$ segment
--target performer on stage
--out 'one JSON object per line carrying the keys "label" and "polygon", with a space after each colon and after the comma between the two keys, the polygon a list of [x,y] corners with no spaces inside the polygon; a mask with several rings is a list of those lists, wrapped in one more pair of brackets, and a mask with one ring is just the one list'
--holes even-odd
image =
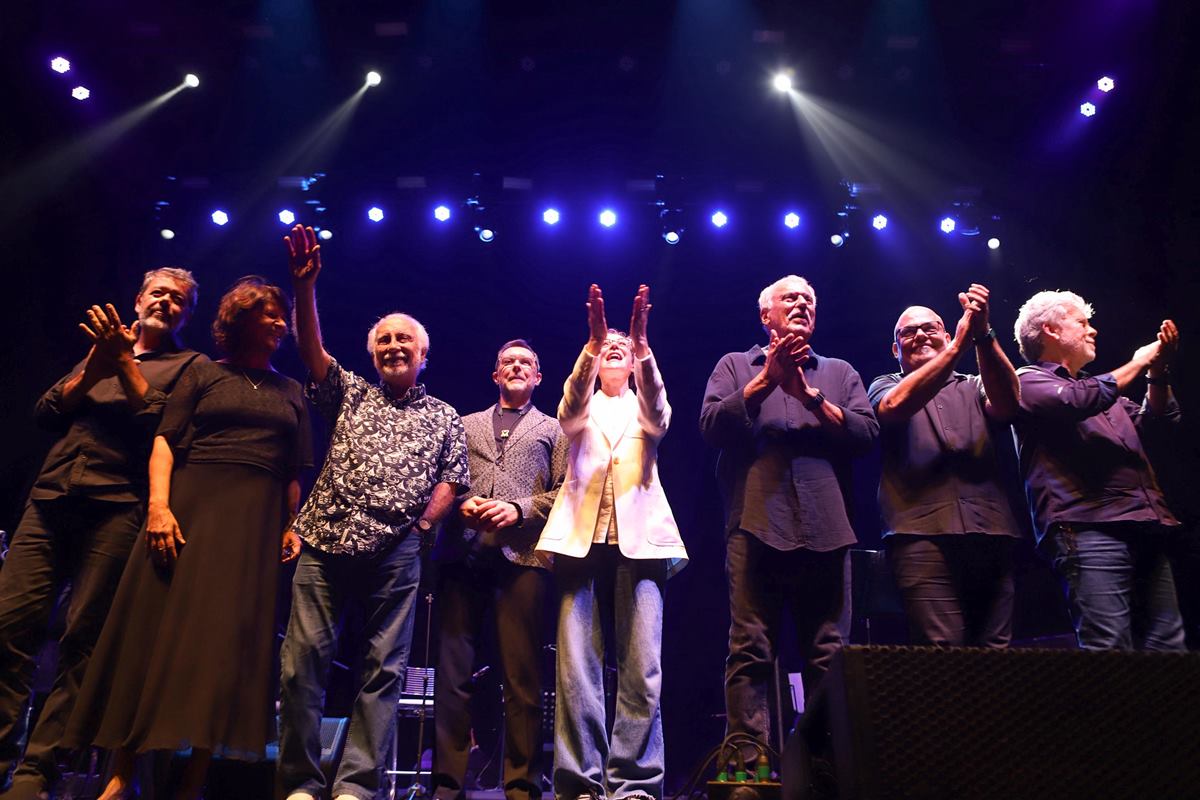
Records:
{"label": "performer on stage", "polygon": [[[997,450],[1011,441],[1010,423],[1020,403],[1018,378],[989,324],[988,289],[975,283],[957,297],[964,310],[952,338],[939,315],[925,306],[907,307],[896,322],[891,354],[899,360],[901,372],[874,379],[867,393],[881,426],[882,472],[878,496],[885,528],[884,535],[891,566],[906,607],[912,644],[1004,648],[1011,640],[1014,590],[1012,548],[1021,531],[1011,501],[1016,474],[1005,476]],[[970,376],[955,371],[956,364],[969,349],[975,353],[980,375]]]}
{"label": "performer on stage", "polygon": [[[643,285],[637,291],[628,335],[608,328],[601,289],[591,285],[587,305],[590,336],[566,382],[557,415],[570,445],[566,477],[536,548],[554,557],[554,576],[560,593],[557,650],[554,793],[559,798],[662,798],[664,755],[660,702],[662,613],[666,579],[686,564],[687,554],[657,474],[657,447],[668,428],[671,413],[661,375],[648,342],[649,288]],[[611,742],[606,734],[604,628],[607,619],[613,626],[618,678]]]}
{"label": "performer on stage", "polygon": [[565,473],[567,449],[558,421],[534,408],[531,395],[542,380],[538,357],[526,341],[518,339],[505,343],[498,352],[492,379],[499,388],[499,401],[489,408],[464,417],[471,479],[470,498],[460,503],[441,533],[433,557],[440,562],[437,597],[439,640],[436,680],[436,745],[433,782],[436,797],[449,800],[462,796],[471,738],[470,700],[473,693],[476,655],[484,628],[494,618],[496,656],[499,660],[504,704],[504,788],[508,800],[532,800],[541,796],[542,764],[542,699],[541,662],[543,609],[547,596],[548,574],[533,550]]}
{"label": "performer on stage", "polygon": [[[1180,335],[1173,321],[1163,321],[1154,341],[1137,349],[1129,362],[1096,377],[1082,371],[1096,356],[1096,329],[1089,323],[1094,309],[1077,294],[1066,291],[1043,291],[1032,296],[1021,308],[1014,328],[1021,353],[1031,364],[1018,370],[1021,386],[1020,411],[1016,419],[1021,464],[1040,546],[1044,546],[1067,585],[1079,645],[1086,649],[1184,650],[1184,634],[1167,554],[1171,533],[1179,524],[1165,502],[1141,440],[1141,432],[1178,422],[1181,413],[1170,387],[1167,367],[1178,349]],[[1144,373],[1148,387],[1140,405],[1120,395]]]}
{"label": "performer on stage", "polygon": [[213,327],[214,338],[225,359],[194,363],[171,395],[158,428],[149,465],[149,500],[144,542],[131,555],[64,737],[70,746],[93,744],[115,751],[113,772],[100,800],[132,797],[134,753],[191,748],[193,756],[171,796],[183,800],[201,797],[211,755],[247,759],[261,759],[274,731],[273,657],[276,590],[280,563],[299,555],[299,540],[288,526],[300,502],[299,471],[312,463],[308,413],[299,382],[276,373],[269,362],[288,333],[288,301],[282,290],[253,275],[240,280],[222,297]]}
{"label": "performer on stage", "polygon": [[[852,459],[869,451],[880,430],[857,372],[845,361],[817,354],[811,346],[818,304],[813,287],[802,277],[789,274],[765,288],[758,297],[759,316],[770,342],[722,356],[709,379],[700,417],[700,429],[707,443],[720,450],[717,474],[726,509],[727,563],[731,616],[725,686],[728,734],[743,733],[768,742],[770,723],[767,698],[784,610],[790,610],[806,663],[804,682],[810,692],[848,635],[850,613],[849,546],[856,541],[847,510]],[[747,760],[757,753],[753,747],[741,747]]]}
{"label": "performer on stage", "polygon": [[279,781],[291,800],[312,800],[324,794],[326,781],[320,767],[319,732],[329,668],[335,652],[343,610],[351,603],[360,607],[365,626],[357,638],[364,643],[361,673],[343,754],[331,789],[334,800],[368,800],[381,789],[384,763],[395,733],[394,716],[409,653],[420,568],[420,547],[469,484],[465,438],[459,415],[447,404],[429,395],[417,380],[429,350],[428,334],[418,320],[403,314],[386,315],[369,330],[367,342],[380,382],[373,384],[341,366],[323,348],[314,288],[322,258],[313,229],[296,225],[286,239],[296,295],[296,329],[302,359],[309,372],[308,396],[332,426],[330,450],[312,491],[292,526],[304,543],[293,582],[291,617],[281,654],[281,683]]}
{"label": "performer on stage", "polygon": [[9,553],[0,574],[0,758],[0,786],[20,755],[17,742],[30,692],[34,664],[61,589],[69,581],[71,592],[54,684],[29,738],[6,800],[45,798],[58,778],[55,753],[127,559],[142,523],[147,492],[146,467],[152,438],[166,399],[187,367],[202,355],[180,347],[177,336],[197,303],[197,284],[189,271],[170,267],[147,271],[134,302],[135,322],[126,327],[113,305],[91,307],[82,328],[93,344],[86,357],[42,396],[34,412],[38,424],[59,434],[33,487],[23,515],[11,538]]}

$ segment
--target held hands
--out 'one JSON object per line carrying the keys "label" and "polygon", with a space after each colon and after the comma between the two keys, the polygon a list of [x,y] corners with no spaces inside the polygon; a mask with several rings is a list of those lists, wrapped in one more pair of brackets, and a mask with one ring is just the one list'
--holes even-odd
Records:
{"label": "held hands", "polygon": [[459,513],[465,523],[479,531],[487,533],[515,525],[520,520],[520,513],[514,504],[502,500],[473,496],[462,503],[459,509]]}
{"label": "held hands", "polygon": [[283,532],[281,547],[281,563],[287,563],[294,560],[299,556],[301,549],[301,541],[298,535],[293,529],[289,528]]}
{"label": "held hands", "polygon": [[289,262],[293,283],[313,285],[321,269],[320,245],[312,227],[306,227],[296,224],[284,239],[289,255]]}
{"label": "held hands", "polygon": [[964,312],[956,328],[955,335],[955,342],[965,342],[967,337],[972,340],[986,334],[990,327],[988,302],[989,298],[989,290],[981,284],[972,283],[966,292],[959,293],[958,298]]}
{"label": "held hands", "polygon": [[149,556],[157,566],[168,567],[173,565],[186,541],[172,512],[167,506],[151,503],[147,509],[146,540]]}

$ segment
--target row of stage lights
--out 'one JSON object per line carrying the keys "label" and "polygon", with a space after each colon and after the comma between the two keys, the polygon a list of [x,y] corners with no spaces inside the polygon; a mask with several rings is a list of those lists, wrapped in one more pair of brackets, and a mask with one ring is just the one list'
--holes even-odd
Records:
{"label": "row of stage lights", "polygon": [[[669,245],[676,245],[683,239],[684,225],[672,224],[668,221],[663,227],[662,238]],[[611,229],[619,224],[619,215],[614,209],[605,208],[596,215],[596,221],[602,228]],[[565,216],[557,207],[547,207],[541,213],[541,221],[547,226],[558,226]],[[449,206],[442,204],[432,209],[432,217],[438,224],[448,224],[455,215]],[[496,228],[490,225],[480,224],[474,226],[474,231],[481,242],[490,243],[496,239]],[[938,223],[938,229],[947,236],[960,232],[958,221],[952,216],[944,216]],[[795,211],[788,211],[782,217],[782,225],[791,232],[801,227],[801,215]],[[709,216],[710,223],[718,230],[726,228],[731,220],[725,211],[717,209]],[[892,224],[884,213],[876,213],[871,220],[871,228],[881,234]],[[367,220],[375,224],[382,223],[388,215],[382,207],[375,205],[366,210]],[[209,215],[213,224],[224,227],[232,221],[226,209],[217,208]],[[298,218],[293,209],[280,209],[277,215],[278,221],[286,227],[295,224]],[[850,236],[846,231],[830,235],[830,245],[841,248]],[[316,230],[320,239],[329,240],[334,236],[330,228],[320,228]],[[159,233],[163,239],[175,239],[175,233],[172,228],[162,228]],[[987,247],[992,250],[1000,248],[1000,239],[991,236],[987,241]],[[678,212],[663,211],[664,218],[678,216]]]}
{"label": "row of stage lights", "polygon": [[[1115,89],[1115,82],[1111,77],[1105,76],[1097,80],[1097,89],[1102,93],[1107,94]],[[1079,113],[1085,117],[1091,117],[1096,115],[1097,111],[1097,106],[1094,102],[1086,101],[1079,106]]]}
{"label": "row of stage lights", "polygon": [[[65,75],[73,70],[70,60],[62,56],[57,56],[50,60],[50,70],[61,75]],[[81,84],[74,87],[71,91],[72,97],[79,101],[88,100],[91,96],[91,89]],[[189,73],[184,76],[182,83],[185,88],[197,88],[200,84],[199,76]]]}

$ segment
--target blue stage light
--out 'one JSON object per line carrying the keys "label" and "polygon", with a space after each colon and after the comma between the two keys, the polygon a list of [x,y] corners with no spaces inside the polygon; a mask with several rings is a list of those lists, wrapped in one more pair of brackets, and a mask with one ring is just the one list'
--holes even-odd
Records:
{"label": "blue stage light", "polygon": [[956,228],[956,221],[951,217],[945,217],[940,222],[939,226],[941,231],[946,234],[952,233]]}
{"label": "blue stage light", "polygon": [[713,225],[719,228],[723,228],[728,222],[728,216],[723,212],[719,210],[712,214],[711,219]]}
{"label": "blue stage light", "polygon": [[988,249],[993,250],[999,249],[1000,245],[1000,239],[993,237],[988,239],[987,244]]}
{"label": "blue stage light", "polygon": [[68,59],[60,56],[51,60],[50,65],[51,69],[56,72],[62,74],[67,72],[71,69],[71,65]]}
{"label": "blue stage light", "polygon": [[790,229],[794,229],[798,227],[800,223],[800,218],[798,214],[794,212],[789,212],[784,217],[784,225]]}
{"label": "blue stage light", "polygon": [[219,226],[225,226],[229,221],[229,216],[224,210],[219,209],[212,211],[211,216],[212,222]]}
{"label": "blue stage light", "polygon": [[436,220],[440,222],[445,222],[449,220],[451,216],[451,212],[449,208],[444,205],[439,205],[434,210],[433,214]]}
{"label": "blue stage light", "polygon": [[665,242],[670,245],[678,244],[680,240],[680,235],[677,231],[669,230],[664,233],[663,236]]}
{"label": "blue stage light", "polygon": [[1089,102],[1086,102],[1080,105],[1080,113],[1086,117],[1093,117],[1096,113],[1096,108],[1094,104]]}
{"label": "blue stage light", "polygon": [[477,229],[479,238],[481,242],[489,243],[493,241],[495,235],[492,229],[484,227]]}
{"label": "blue stage light", "polygon": [[1112,91],[1115,87],[1115,83],[1113,79],[1107,76],[1103,76],[1097,82],[1097,86],[1099,90],[1106,93]]}
{"label": "blue stage light", "polygon": [[558,210],[554,208],[548,208],[542,213],[542,218],[545,223],[551,225],[557,224],[560,220],[560,214]]}
{"label": "blue stage light", "polygon": [[841,233],[836,233],[830,236],[830,243],[835,247],[842,247],[845,242],[845,238]]}
{"label": "blue stage light", "polygon": [[872,221],[872,226],[877,230],[883,231],[888,226],[888,218],[882,214],[877,214]]}
{"label": "blue stage light", "polygon": [[384,216],[384,211],[380,208],[376,206],[372,206],[367,213],[368,219],[377,223],[383,220]]}
{"label": "blue stage light", "polygon": [[294,212],[288,209],[284,209],[278,212],[278,218],[280,222],[286,225],[290,225],[294,224],[296,218]]}
{"label": "blue stage light", "polygon": [[72,91],[72,97],[78,100],[87,100],[90,96],[90,90],[81,85],[76,87]]}
{"label": "blue stage light", "polygon": [[613,227],[617,221],[617,215],[612,209],[604,209],[599,215],[599,220],[600,224],[606,227]]}

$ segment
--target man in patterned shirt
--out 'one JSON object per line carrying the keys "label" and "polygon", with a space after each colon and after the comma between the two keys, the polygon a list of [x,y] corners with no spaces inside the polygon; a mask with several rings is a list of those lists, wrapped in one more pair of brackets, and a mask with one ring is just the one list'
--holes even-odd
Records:
{"label": "man in patterned shirt", "polygon": [[315,486],[292,526],[305,544],[294,575],[291,617],[281,655],[281,684],[279,780],[289,800],[312,800],[325,794],[325,779],[319,765],[319,728],[329,667],[335,652],[343,609],[350,601],[360,606],[365,626],[355,638],[363,643],[362,665],[345,748],[331,789],[334,800],[367,800],[380,791],[385,760],[395,734],[392,719],[409,653],[420,568],[420,548],[469,483],[465,438],[460,416],[447,404],[428,395],[417,381],[429,348],[428,334],[418,321],[402,313],[385,316],[370,329],[367,343],[381,382],[373,384],[340,366],[323,348],[316,307],[315,280],[321,268],[320,249],[312,229],[295,226],[286,240],[296,296],[296,331],[302,359],[310,374],[308,396],[333,426],[329,451]]}

